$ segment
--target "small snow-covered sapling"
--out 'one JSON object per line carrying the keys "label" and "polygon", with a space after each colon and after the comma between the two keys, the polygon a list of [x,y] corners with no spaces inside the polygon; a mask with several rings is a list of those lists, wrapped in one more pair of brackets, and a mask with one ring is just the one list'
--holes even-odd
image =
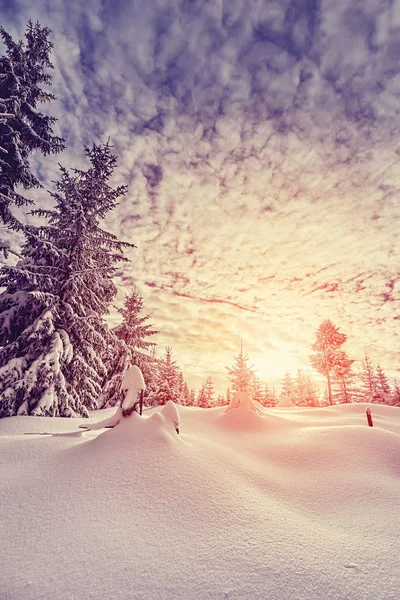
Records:
{"label": "small snow-covered sapling", "polygon": [[136,365],[133,365],[128,368],[124,375],[120,390],[124,393],[124,398],[122,401],[122,413],[123,417],[129,417],[134,411],[142,415],[143,405],[143,396],[145,388],[146,388],[142,372]]}

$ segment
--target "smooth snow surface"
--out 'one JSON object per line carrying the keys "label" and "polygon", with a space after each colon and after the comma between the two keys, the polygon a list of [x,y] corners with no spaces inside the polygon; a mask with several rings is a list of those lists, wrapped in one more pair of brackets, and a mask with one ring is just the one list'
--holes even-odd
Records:
{"label": "smooth snow surface", "polygon": [[[175,432],[173,415],[177,414],[175,405],[149,411],[142,417],[134,413],[113,429],[70,435],[89,420],[25,417],[0,419],[0,499],[2,514],[0,525],[0,599],[5,600],[228,600],[398,600],[400,596],[400,572],[397,559],[400,533],[400,408],[377,405],[371,407],[375,427],[367,427],[364,403],[315,409],[269,409],[241,406],[227,412],[225,407],[210,409],[179,407],[180,435]],[[55,436],[23,435],[27,432],[56,432]],[[114,411],[103,411],[91,419],[96,422]]]}

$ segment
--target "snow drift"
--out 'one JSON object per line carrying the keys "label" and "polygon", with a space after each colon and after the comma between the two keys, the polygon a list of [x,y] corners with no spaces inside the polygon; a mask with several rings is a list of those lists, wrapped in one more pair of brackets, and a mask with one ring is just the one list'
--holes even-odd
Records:
{"label": "snow drift", "polygon": [[[263,409],[257,412],[248,406],[204,410],[179,406],[180,434],[176,435],[176,406],[150,410],[142,417],[134,413],[113,429],[87,432],[76,439],[75,420],[16,417],[0,421],[0,499],[3,509],[0,552],[0,597],[8,600],[61,599],[175,600],[179,599],[280,600],[397,600],[400,587],[398,556],[400,493],[400,409],[381,405],[372,406],[374,428],[366,425],[365,404],[311,409]],[[30,431],[54,431],[56,436],[23,436],[28,426]]]}

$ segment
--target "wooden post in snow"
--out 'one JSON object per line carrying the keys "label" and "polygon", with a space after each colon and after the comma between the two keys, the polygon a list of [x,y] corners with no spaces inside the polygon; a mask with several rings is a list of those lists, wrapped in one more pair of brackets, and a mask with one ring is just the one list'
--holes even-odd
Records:
{"label": "wooden post in snow", "polygon": [[373,422],[372,418],[371,409],[368,407],[366,410],[367,421],[369,426],[372,427],[373,427]]}
{"label": "wooden post in snow", "polygon": [[142,388],[140,391],[140,415],[142,415],[143,407],[143,403],[144,391]]}

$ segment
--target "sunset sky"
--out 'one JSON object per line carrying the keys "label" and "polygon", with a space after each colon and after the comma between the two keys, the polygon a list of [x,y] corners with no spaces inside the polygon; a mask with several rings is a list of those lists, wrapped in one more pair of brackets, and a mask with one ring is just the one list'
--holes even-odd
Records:
{"label": "sunset sky", "polygon": [[0,0],[1,22],[12,35],[20,38],[30,17],[53,30],[54,91],[59,99],[45,109],[57,117],[69,149],[54,158],[35,157],[31,163],[47,188],[58,177],[57,164],[82,167],[83,145],[110,139],[120,159],[116,182],[128,184],[130,190],[107,224],[122,239],[138,245],[118,277],[119,297],[136,281],[158,330],[160,350],[169,343],[190,385],[198,387],[207,376],[212,376],[217,390],[226,388],[225,365],[231,365],[241,341],[261,377],[276,386],[285,372],[310,367],[308,356],[320,321],[328,317],[348,335],[347,350],[351,357],[361,361],[365,351],[392,376],[400,372],[399,320],[400,136],[400,3],[381,0],[262,0],[34,0]]}

